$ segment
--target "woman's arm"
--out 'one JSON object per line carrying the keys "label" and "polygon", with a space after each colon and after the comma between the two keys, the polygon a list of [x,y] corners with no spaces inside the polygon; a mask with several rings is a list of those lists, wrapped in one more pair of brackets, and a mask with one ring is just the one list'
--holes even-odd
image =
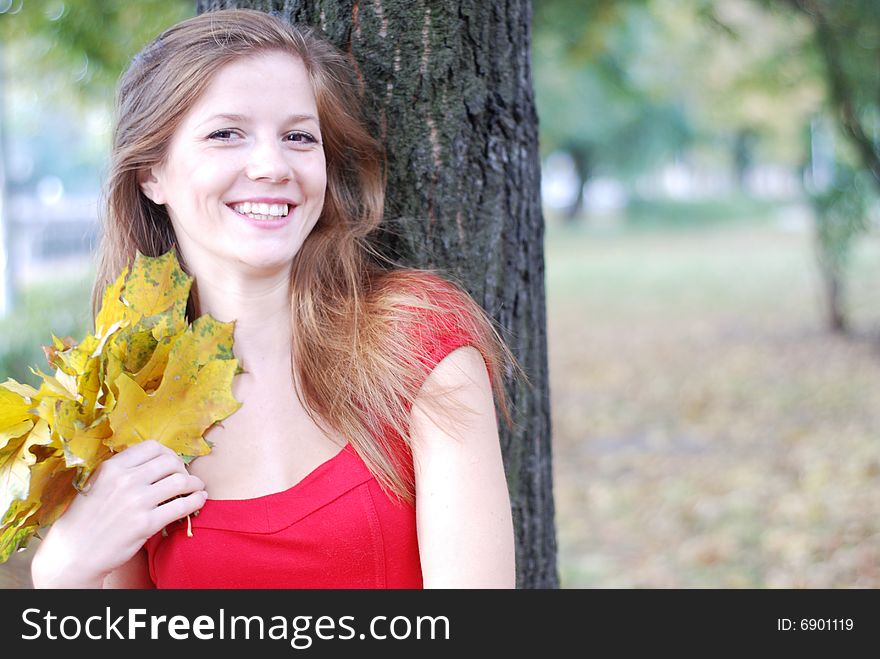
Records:
{"label": "woman's arm", "polygon": [[481,354],[474,347],[462,347],[447,355],[428,377],[413,407],[411,426],[416,482],[416,502],[418,535],[425,588],[515,588],[515,552],[511,508],[500,448],[494,403],[488,373]]}
{"label": "woman's arm", "polygon": [[145,549],[141,549],[129,561],[110,573],[103,581],[103,589],[147,589],[156,588],[150,577],[147,553]]}

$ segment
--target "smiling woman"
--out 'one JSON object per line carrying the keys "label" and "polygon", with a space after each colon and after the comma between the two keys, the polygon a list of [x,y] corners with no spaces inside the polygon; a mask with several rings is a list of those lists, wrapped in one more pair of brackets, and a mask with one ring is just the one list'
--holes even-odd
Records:
{"label": "smiling woman", "polygon": [[[163,587],[328,588],[513,587],[515,578],[513,526],[497,430],[495,402],[506,416],[501,374],[514,362],[484,312],[464,291],[434,273],[389,267],[374,260],[364,240],[381,221],[384,197],[381,149],[362,123],[353,75],[343,54],[311,33],[257,11],[222,10],[185,21],[161,34],[135,58],[120,84],[95,300],[138,252],[155,257],[172,249],[194,281],[187,314],[235,322],[235,355],[246,369],[233,384],[241,409],[206,434],[214,449],[188,466],[153,437],[106,459],[41,543],[32,565],[37,587]],[[195,513],[192,538],[180,520]]]}
{"label": "smiling woman", "polygon": [[203,272],[213,289],[227,289],[227,279],[274,271],[274,276],[287,284],[290,263],[317,222],[323,208],[327,177],[316,101],[303,61],[285,52],[271,51],[233,61],[220,70],[175,132],[164,161],[142,172],[141,189],[154,204],[166,206],[183,258],[192,270]]}

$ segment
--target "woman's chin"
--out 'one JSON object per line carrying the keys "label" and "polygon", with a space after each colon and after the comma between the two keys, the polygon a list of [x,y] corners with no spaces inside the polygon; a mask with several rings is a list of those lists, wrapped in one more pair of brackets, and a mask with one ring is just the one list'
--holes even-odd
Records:
{"label": "woman's chin", "polygon": [[293,255],[288,254],[284,255],[274,256],[263,254],[250,257],[243,255],[239,258],[242,272],[253,276],[272,277],[282,274],[289,274],[293,260]]}

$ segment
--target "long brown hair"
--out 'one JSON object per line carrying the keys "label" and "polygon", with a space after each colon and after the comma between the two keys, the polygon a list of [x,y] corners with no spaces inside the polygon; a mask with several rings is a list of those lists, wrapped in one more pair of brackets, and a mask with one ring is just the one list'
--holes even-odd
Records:
{"label": "long brown hair", "polygon": [[[459,286],[425,271],[381,267],[369,249],[365,237],[378,226],[384,212],[384,180],[382,151],[360,115],[360,104],[350,64],[341,52],[307,28],[288,25],[282,20],[256,10],[219,10],[188,19],[166,30],[136,56],[120,80],[97,274],[92,301],[95,310],[106,287],[139,252],[154,257],[177,247],[167,209],[150,201],[140,190],[139,174],[164,160],[172,136],[186,114],[222,67],[234,60],[266,51],[283,51],[302,60],[315,93],[327,164],[327,187],[322,215],[294,259],[291,271],[292,358],[298,397],[318,425],[335,430],[348,440],[385,488],[411,502],[414,494],[412,474],[399,448],[408,446],[410,410],[431,365],[425,354],[425,337],[436,330],[437,318],[448,319],[480,350],[486,362],[500,409],[509,422],[502,379],[506,366],[516,364],[483,310]],[[189,309],[191,320],[199,313],[196,282]]]}

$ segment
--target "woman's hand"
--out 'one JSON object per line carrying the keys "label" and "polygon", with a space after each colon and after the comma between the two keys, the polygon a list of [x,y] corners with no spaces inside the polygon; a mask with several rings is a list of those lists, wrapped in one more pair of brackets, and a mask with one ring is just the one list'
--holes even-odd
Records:
{"label": "woman's hand", "polygon": [[32,564],[32,577],[35,588],[101,588],[106,576],[133,557],[150,537],[167,525],[200,509],[207,498],[203,481],[188,473],[182,460],[170,449],[150,439],[132,446],[103,462],[89,480],[85,491],[78,494],[65,512],[52,526],[35,553]]}

